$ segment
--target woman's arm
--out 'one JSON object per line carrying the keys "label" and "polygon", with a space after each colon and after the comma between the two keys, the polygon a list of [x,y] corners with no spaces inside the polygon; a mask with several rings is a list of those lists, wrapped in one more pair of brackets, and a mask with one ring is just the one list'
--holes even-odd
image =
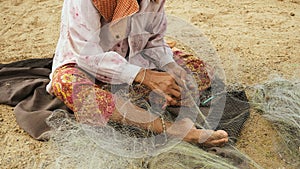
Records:
{"label": "woman's arm", "polygon": [[109,83],[126,83],[131,84],[139,71],[140,67],[131,64],[126,61],[127,60],[117,53],[112,51],[108,52],[103,51],[103,50],[99,44],[102,39],[100,39],[99,35],[101,27],[100,19],[100,15],[90,0],[65,0],[65,6],[63,12],[63,21],[65,32],[63,30],[62,33],[65,39],[64,41],[63,39],[60,47],[62,52],[59,54],[65,59],[71,59],[69,57],[73,57],[80,68],[95,76],[98,80]]}
{"label": "woman's arm", "polygon": [[164,1],[160,2],[159,1],[160,5],[159,10],[155,13],[153,13],[154,17],[152,17],[153,19],[151,22],[151,29],[152,35],[149,39],[147,44],[142,54],[143,57],[148,57],[149,60],[153,62],[157,67],[161,69],[162,68],[169,63],[174,62],[175,62],[173,58],[173,53],[172,51],[165,41],[164,38],[167,28],[167,20],[165,12],[163,7],[164,3]]}

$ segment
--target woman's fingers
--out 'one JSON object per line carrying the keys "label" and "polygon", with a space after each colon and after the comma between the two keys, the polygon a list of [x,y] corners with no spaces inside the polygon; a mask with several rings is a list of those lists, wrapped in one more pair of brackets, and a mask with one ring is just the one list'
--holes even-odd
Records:
{"label": "woman's fingers", "polygon": [[228,138],[222,138],[224,139],[214,140],[210,141],[210,142],[205,144],[206,147],[215,146],[224,146],[226,142],[227,143],[228,142]]}
{"label": "woman's fingers", "polygon": [[154,83],[152,83],[153,91],[158,94],[162,96],[166,99],[167,103],[167,105],[175,105],[177,104],[177,100],[171,96],[176,95],[178,96],[176,97],[180,97],[180,92],[179,92],[175,90],[170,89],[166,90],[162,90],[165,88],[163,87],[162,89],[162,86],[160,86]]}
{"label": "woman's fingers", "polygon": [[184,88],[186,83],[186,78],[187,74],[185,70],[180,67],[177,69],[173,69],[168,71],[169,74],[170,72],[170,74],[175,80],[178,85]]}
{"label": "woman's fingers", "polygon": [[147,72],[144,83],[142,83],[146,85],[149,87],[157,93],[161,95],[162,96],[164,96],[167,101],[167,105],[178,105],[178,101],[182,99],[182,92],[183,90],[181,86],[176,83],[176,81],[175,77],[178,78],[177,76],[172,77],[169,73],[165,72],[161,72],[150,70],[152,71],[147,71]]}
{"label": "woman's fingers", "polygon": [[181,92],[177,90],[173,89],[169,89],[170,93],[169,94],[174,97],[176,98],[174,99],[178,99],[177,100],[181,98]]}
{"label": "woman's fingers", "polygon": [[164,68],[166,72],[167,72],[174,78],[176,82],[179,86],[184,87],[186,80],[187,72],[175,62],[172,62],[170,63],[164,66],[166,67]]}

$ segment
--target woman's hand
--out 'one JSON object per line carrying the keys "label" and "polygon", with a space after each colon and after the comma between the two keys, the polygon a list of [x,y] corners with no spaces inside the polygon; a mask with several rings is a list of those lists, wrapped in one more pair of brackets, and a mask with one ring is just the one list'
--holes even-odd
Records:
{"label": "woman's hand", "polygon": [[178,105],[178,100],[182,99],[181,98],[181,95],[182,89],[176,82],[176,81],[169,73],[165,72],[161,72],[150,70],[149,69],[146,73],[145,79],[143,84],[144,84],[154,91],[155,92],[165,97],[166,101],[166,105]]}
{"label": "woman's hand", "polygon": [[197,87],[197,85],[192,76],[188,74],[187,73],[184,69],[175,62],[171,62],[163,67],[163,71],[164,70],[170,74],[182,88],[187,88],[189,90],[195,90]]}
{"label": "woman's hand", "polygon": [[188,101],[182,101],[188,98],[190,98],[186,95],[182,95],[185,94],[192,93],[189,91],[184,91],[185,89],[190,90],[196,90],[197,86],[193,79],[191,75],[188,75],[186,71],[176,63],[175,62],[171,62],[163,67],[163,70],[167,71],[165,72],[158,72],[160,71],[142,69],[138,74],[135,80],[136,82],[141,83],[147,86],[152,90],[159,94],[165,98],[167,102],[166,105],[179,106],[183,103],[188,103]]}
{"label": "woman's hand", "polygon": [[141,83],[147,86],[152,90],[164,97],[165,97],[166,101],[167,101],[167,105],[178,105],[178,101],[179,99],[180,101],[181,97],[182,88],[177,84],[175,79],[169,73],[165,72],[161,72],[153,70],[148,70],[142,69],[138,74],[135,80],[136,82]]}
{"label": "woman's hand", "polygon": [[191,97],[189,95],[193,93],[198,93],[197,88],[198,90],[198,86],[197,84],[193,78],[192,75],[188,74],[184,69],[175,62],[171,62],[163,67],[163,71],[164,70],[168,73],[175,79],[177,84],[183,89],[183,94],[184,94],[181,99],[181,104],[176,106],[179,106],[183,104],[186,106],[190,106],[190,104],[193,105],[189,99],[191,99]]}
{"label": "woman's hand", "polygon": [[187,73],[186,71],[175,62],[170,62],[172,63],[169,63],[163,67],[163,70],[169,73],[176,81],[181,87],[184,87],[186,81]]}

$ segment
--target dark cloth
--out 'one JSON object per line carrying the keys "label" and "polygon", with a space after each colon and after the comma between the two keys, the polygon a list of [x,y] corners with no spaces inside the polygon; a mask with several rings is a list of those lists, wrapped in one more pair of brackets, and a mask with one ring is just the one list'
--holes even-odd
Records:
{"label": "dark cloth", "polygon": [[46,59],[33,59],[16,62],[8,64],[0,64],[0,92],[1,90],[0,104],[4,104],[12,106],[15,106],[14,112],[16,117],[17,122],[21,128],[22,128],[27,132],[34,138],[40,140],[47,140],[49,137],[49,131],[52,129],[47,125],[45,120],[51,115],[54,110],[58,109],[62,109],[67,110],[67,108],[61,101],[47,93],[45,88],[49,80],[49,75],[51,71],[52,62],[52,58],[48,58]]}
{"label": "dark cloth", "polygon": [[[236,143],[242,129],[245,122],[248,118],[250,114],[250,105],[246,95],[245,91],[241,90],[231,91],[225,91],[221,89],[217,92],[218,94],[213,97],[214,98],[204,104],[199,104],[199,108],[201,112],[206,117],[205,119],[210,126],[206,128],[218,130],[225,130],[228,134],[230,143],[232,144]],[[195,109],[180,107],[167,107],[167,110],[173,114],[178,115],[180,111],[186,114],[190,111],[196,111]],[[212,97],[212,89],[210,88],[205,91],[201,93],[200,102],[207,99]],[[205,127],[202,119],[199,115],[196,120],[196,123],[200,124]],[[218,86],[224,86],[219,82]],[[193,112],[189,114],[194,114]]]}

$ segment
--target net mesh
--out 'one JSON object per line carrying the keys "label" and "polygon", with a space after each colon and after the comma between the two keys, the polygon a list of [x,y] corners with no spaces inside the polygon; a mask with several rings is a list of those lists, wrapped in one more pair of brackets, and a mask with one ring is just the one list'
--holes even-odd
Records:
{"label": "net mesh", "polygon": [[[168,140],[166,143],[163,137],[157,140],[150,131],[144,130],[130,126],[126,126],[115,123],[111,123],[105,127],[94,127],[77,123],[62,110],[56,110],[47,122],[53,129],[51,140],[51,148],[45,152],[48,160],[36,162],[34,168],[135,168],[154,168],[152,169],[179,168],[262,168],[246,155],[242,153],[232,145],[236,140],[239,134],[241,127],[247,118],[249,114],[248,110],[250,105],[259,110],[264,117],[271,122],[280,134],[284,143],[278,151],[284,158],[289,163],[296,167],[299,166],[299,151],[300,93],[300,88],[299,81],[290,81],[282,79],[273,79],[268,82],[255,86],[241,87],[237,85],[232,85],[227,87],[227,91],[233,91],[211,98],[218,93],[216,87],[214,92],[201,93],[205,95],[204,100],[212,98],[209,102],[202,105],[201,111],[213,118],[213,114],[209,114],[210,104],[225,96],[226,100],[224,112],[218,127],[228,131],[233,142],[229,145],[223,148],[219,148],[203,149],[191,144],[174,139]],[[204,35],[191,25],[172,17],[169,17],[169,32],[168,36],[173,38],[180,42],[185,42],[182,46],[187,46],[208,63],[214,66],[216,76],[224,80],[224,73],[219,65],[219,61],[215,51],[210,44]],[[245,93],[235,91],[242,91],[245,90],[252,94],[249,102],[247,99]]]}
{"label": "net mesh", "polygon": [[281,147],[277,148],[280,154],[287,162],[296,166],[300,166],[300,161],[299,163],[300,155],[300,92],[300,81],[298,80],[292,81],[284,79],[278,77],[274,79],[261,85],[256,85],[252,90],[252,101],[253,107],[257,109],[263,116],[265,118],[272,123],[272,124],[278,132],[281,137],[283,141]]}
{"label": "net mesh", "polygon": [[[133,148],[132,145],[140,143],[135,142],[137,137],[140,137],[140,133],[146,133],[146,131],[142,131],[138,129],[127,126],[121,126],[117,124],[111,124],[104,127],[93,127],[78,123],[68,116],[66,111],[61,110],[56,110],[50,118],[49,116],[47,123],[54,128],[50,142],[51,148],[44,153],[50,158],[47,160],[37,162],[34,167],[39,168],[124,168],[139,168],[162,169],[168,168],[172,169],[193,168],[219,168],[223,169],[232,168],[248,168],[250,164],[256,168],[260,168],[258,165],[246,156],[231,146],[226,147],[230,153],[229,158],[221,154],[225,152],[216,149],[205,150],[186,142],[178,142],[171,147],[165,146],[160,148],[159,153],[136,158],[122,156],[129,150],[133,153],[142,151]],[[117,139],[122,140],[122,143],[118,142],[118,145],[115,144]],[[144,154],[148,154],[148,149],[143,149]],[[171,142],[175,142],[178,140],[171,140],[169,144],[174,144]],[[231,161],[230,158],[235,158],[239,160]],[[97,140],[91,138],[91,135],[95,136]],[[114,149],[114,151],[109,150]]]}
{"label": "net mesh", "polygon": [[[56,110],[47,122],[53,129],[51,141],[51,148],[44,153],[50,158],[46,161],[40,161],[36,163],[36,168],[249,168],[261,168],[245,154],[242,153],[231,145],[223,148],[202,149],[194,145],[184,142],[175,142],[179,140],[170,140],[168,144],[173,146],[161,146],[157,144],[156,140],[151,140],[155,144],[152,148],[160,147],[158,152],[151,154],[151,147],[146,147],[136,140],[138,138],[145,138],[150,137],[154,133],[130,126],[125,126],[115,123],[111,123],[106,127],[93,127],[75,122],[64,110]],[[300,115],[299,111],[300,87],[299,81],[291,81],[280,78],[275,78],[263,84],[244,88],[250,95],[250,104],[261,113],[264,118],[271,122],[282,138],[282,145],[278,149],[278,153],[287,163],[296,168],[299,166],[299,140],[300,132],[299,127]],[[142,153],[147,155],[138,157],[124,156],[124,154],[131,154],[137,154]],[[231,91],[235,88],[240,90],[242,87],[231,86]],[[229,109],[236,109],[236,107],[229,107]]]}

